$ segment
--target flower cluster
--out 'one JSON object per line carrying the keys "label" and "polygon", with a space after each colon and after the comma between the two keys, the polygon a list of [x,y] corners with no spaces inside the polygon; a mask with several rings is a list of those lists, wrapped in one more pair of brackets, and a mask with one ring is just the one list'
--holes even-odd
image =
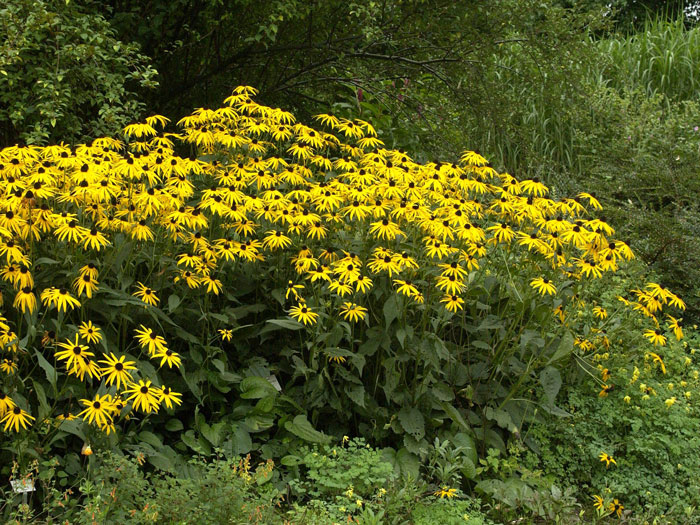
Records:
{"label": "flower cluster", "polygon": [[[218,110],[200,109],[180,121],[177,133],[157,131],[169,122],[157,115],[125,128],[123,139],[99,138],[87,146],[10,147],[0,151],[0,272],[7,309],[18,313],[0,318],[0,341],[5,353],[0,369],[9,376],[23,366],[30,370],[37,355],[61,365],[62,374],[106,392],[81,401],[84,408],[78,416],[110,433],[116,418],[133,409],[147,414],[180,403],[180,395],[143,372],[111,341],[103,340],[100,328],[85,319],[91,301],[113,280],[119,248],[129,241],[142,250],[168,254],[174,262],[158,275],[188,291],[217,296],[224,290],[225,275],[237,266],[286,264],[294,277],[286,288],[287,315],[311,329],[333,308],[343,320],[352,323],[371,322],[363,298],[379,281],[389,286],[412,308],[436,303],[454,315],[462,310],[470,275],[481,270],[490,253],[520,253],[540,274],[530,282],[533,295],[556,296],[563,281],[598,278],[634,256],[628,245],[615,237],[613,228],[592,214],[602,207],[594,195],[584,192],[573,198],[551,199],[548,188],[538,179],[519,180],[507,173],[497,173],[479,153],[467,150],[457,162],[417,162],[405,151],[387,149],[369,122],[318,115],[319,129],[296,122],[293,114],[254,102],[255,89],[239,86]],[[160,367],[179,367],[183,360],[153,328],[141,325],[132,332],[140,352]],[[663,305],[684,306],[678,297],[652,284],[627,305],[653,318]],[[48,254],[62,251],[85,263],[72,275],[57,274],[41,281],[34,270]],[[12,391],[0,392],[0,417],[5,430],[28,426],[33,418],[12,400]],[[161,303],[156,286],[145,278],[130,282],[129,294],[145,309],[158,309]],[[39,319],[52,319],[57,330],[46,333],[40,348],[29,349],[20,336]],[[83,319],[76,333],[68,333],[67,319]],[[655,345],[664,344],[663,333],[646,334]],[[176,154],[187,147],[199,152],[200,157]],[[231,340],[231,330],[222,327],[221,338]]]}

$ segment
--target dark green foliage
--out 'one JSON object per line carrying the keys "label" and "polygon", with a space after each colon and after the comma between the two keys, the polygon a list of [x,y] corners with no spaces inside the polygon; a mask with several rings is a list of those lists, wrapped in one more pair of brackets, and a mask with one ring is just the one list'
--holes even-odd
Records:
{"label": "dark green foliage", "polygon": [[109,23],[100,15],[83,12],[75,3],[46,0],[11,0],[0,5],[0,145],[55,143],[61,141],[81,141],[115,132],[139,116],[145,108],[139,96],[147,89],[156,87],[155,74],[147,58],[139,54],[139,45],[120,41]]}

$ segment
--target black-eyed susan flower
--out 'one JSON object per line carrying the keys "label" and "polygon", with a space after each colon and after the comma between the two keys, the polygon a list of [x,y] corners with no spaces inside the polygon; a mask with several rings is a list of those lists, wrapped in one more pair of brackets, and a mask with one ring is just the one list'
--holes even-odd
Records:
{"label": "black-eyed susan flower", "polygon": [[278,230],[269,230],[266,236],[263,240],[262,246],[266,249],[272,250],[283,249],[288,247],[292,244],[292,240],[288,237]]}
{"label": "black-eyed susan flower", "polygon": [[153,306],[157,306],[160,300],[157,296],[155,291],[151,288],[145,285],[139,281],[137,284],[137,291],[132,294],[134,296],[138,298],[148,305]]}
{"label": "black-eyed susan flower", "polygon": [[52,287],[42,291],[41,296],[42,305],[43,304],[48,307],[56,307],[59,312],[65,312],[81,306],[81,303],[76,298],[72,297],[66,288],[61,288],[57,289]]}
{"label": "black-eyed susan flower", "polygon": [[608,315],[607,311],[603,308],[599,306],[597,306],[593,308],[593,313],[595,317],[602,320],[607,319]]}
{"label": "black-eyed susan flower", "polygon": [[678,341],[682,340],[684,336],[682,326],[681,328],[680,322],[683,319],[677,319],[667,313],[668,324],[667,322],[668,329],[673,331],[674,335]]}
{"label": "black-eyed susan flower", "polygon": [[298,300],[300,296],[300,291],[304,289],[304,284],[296,284],[290,280],[287,284],[285,294],[285,298],[288,299],[292,297],[296,300]]}
{"label": "black-eyed susan flower", "polygon": [[154,355],[157,353],[161,353],[167,349],[167,344],[165,340],[162,336],[156,334],[153,330],[142,325],[140,325],[139,329],[135,329],[136,339],[142,349],[146,349],[149,355]]}
{"label": "black-eyed susan flower", "polygon": [[206,286],[206,293],[212,293],[215,295],[219,294],[223,288],[222,282],[211,275],[207,274],[202,276],[198,277],[200,284]]}
{"label": "black-eyed susan flower", "polygon": [[80,336],[90,344],[94,344],[99,342],[102,340],[102,336],[101,329],[92,323],[89,319],[88,321],[82,322],[78,328],[78,332]]}
{"label": "black-eyed susan flower", "polygon": [[455,488],[451,488],[447,486],[443,486],[438,490],[433,493],[441,498],[441,499],[446,498],[450,499],[456,496],[457,496],[457,489]]}
{"label": "black-eyed susan flower", "polygon": [[455,313],[459,310],[463,310],[464,300],[460,296],[452,294],[447,294],[441,298],[440,302],[444,304],[445,308],[449,311]]}
{"label": "black-eyed susan flower", "polygon": [[100,375],[106,382],[108,386],[116,383],[117,389],[121,388],[122,382],[125,386],[130,383],[132,379],[131,375],[131,371],[136,369],[135,362],[131,361],[127,361],[125,356],[116,357],[112,352],[108,355],[105,355],[105,359],[99,361],[103,366],[100,370]]}
{"label": "black-eyed susan flower", "polygon": [[666,337],[660,329],[656,328],[657,329],[646,329],[644,332],[644,336],[655,346],[665,346],[667,339]]}
{"label": "black-eyed susan flower", "polygon": [[16,406],[16,403],[4,392],[0,389],[0,416],[2,416]]}
{"label": "black-eyed susan flower", "polygon": [[0,371],[8,375],[13,375],[17,372],[18,368],[18,364],[15,360],[11,359],[3,358],[5,359],[0,360]]}
{"label": "black-eyed susan flower", "polygon": [[16,405],[6,411],[4,416],[0,420],[0,424],[4,424],[3,431],[6,432],[12,428],[15,432],[19,432],[20,425],[23,429],[27,429],[35,419],[32,415],[18,407]]}
{"label": "black-eyed susan flower", "polygon": [[170,387],[162,386],[158,391],[159,402],[165,404],[168,409],[172,409],[174,405],[181,405],[182,401],[181,399],[182,395],[174,391]]}
{"label": "black-eyed susan flower", "polygon": [[155,359],[161,359],[159,366],[161,367],[166,363],[170,369],[174,366],[179,368],[181,361],[179,354],[167,348],[165,351],[157,353],[151,357]]}
{"label": "black-eyed susan flower", "polygon": [[96,251],[100,251],[103,247],[107,246],[111,243],[103,233],[97,230],[94,226],[93,228],[89,230],[88,229],[83,238],[83,246],[84,250],[93,249]]}
{"label": "black-eyed susan flower", "polygon": [[420,292],[411,281],[406,281],[398,279],[394,279],[393,284],[398,287],[396,289],[397,293],[410,297],[421,294]]}
{"label": "black-eyed susan flower", "polygon": [[99,427],[103,427],[111,423],[112,417],[111,411],[113,402],[111,395],[107,394],[102,396],[98,395],[95,395],[94,399],[80,399],[85,409],[77,415],[81,417],[90,424],[94,424]]}
{"label": "black-eyed susan flower", "polygon": [[340,314],[344,320],[349,320],[352,322],[356,322],[365,319],[367,313],[367,309],[355,303],[349,302],[344,302],[340,309]]}
{"label": "black-eyed susan flower", "polygon": [[93,294],[98,288],[99,282],[89,273],[84,273],[76,278],[73,282],[73,287],[76,291],[79,297],[83,295],[87,296],[87,298],[92,298]]}
{"label": "black-eyed susan flower", "polygon": [[231,329],[220,329],[218,330],[217,330],[221,337],[222,341],[230,342],[232,340],[233,336],[233,330]]}
{"label": "black-eyed susan flower", "polygon": [[18,291],[13,302],[13,306],[21,312],[24,313],[33,313],[37,307],[37,299],[31,287],[25,286]]}
{"label": "black-eyed susan flower", "polygon": [[618,518],[621,518],[624,507],[619,501],[619,500],[615,498],[612,502],[608,504],[608,509],[611,513],[616,514]]}
{"label": "black-eyed susan flower", "polygon": [[552,295],[556,293],[556,287],[550,279],[544,278],[539,277],[532,280],[530,284],[536,291],[542,295]]}
{"label": "black-eyed susan flower", "polygon": [[615,459],[610,455],[604,452],[600,452],[599,457],[600,461],[606,464],[606,468],[610,466],[610,464],[618,465]]}
{"label": "black-eyed susan flower", "polygon": [[604,384],[601,389],[601,390],[598,395],[600,397],[607,397],[609,393],[610,392],[614,389],[614,385],[610,384],[611,385],[605,384]]}
{"label": "black-eyed susan flower", "polygon": [[94,354],[88,350],[88,346],[79,344],[79,335],[76,333],[74,341],[68,340],[65,342],[58,343],[57,346],[64,349],[55,353],[55,358],[60,361],[66,361],[66,369],[78,369],[82,364],[82,358],[89,358],[94,356]]}
{"label": "black-eyed susan flower", "polygon": [[159,407],[160,389],[153,386],[151,380],[139,380],[138,383],[130,383],[127,388],[122,393],[130,396],[125,400],[133,402],[133,408],[142,411],[146,413],[157,412]]}
{"label": "black-eyed susan flower", "polygon": [[599,495],[593,495],[592,498],[594,502],[594,508],[599,512],[603,510],[605,506],[604,499]]}
{"label": "black-eyed susan flower", "polygon": [[370,290],[373,285],[373,281],[368,277],[363,275],[359,275],[353,284],[354,284],[356,291],[361,293],[365,293]]}
{"label": "black-eyed susan flower", "polygon": [[654,364],[658,364],[663,374],[666,374],[666,368],[664,362],[662,358],[659,354],[653,352],[649,352],[645,355],[651,358]]}
{"label": "black-eyed susan flower", "polygon": [[319,315],[311,310],[305,303],[300,303],[297,305],[292,307],[289,311],[289,315],[297,321],[302,323],[305,325],[312,325],[316,323]]}

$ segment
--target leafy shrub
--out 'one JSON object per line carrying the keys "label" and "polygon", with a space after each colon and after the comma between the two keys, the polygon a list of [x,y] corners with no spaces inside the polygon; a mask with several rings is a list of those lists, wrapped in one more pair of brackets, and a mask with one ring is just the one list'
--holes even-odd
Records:
{"label": "leafy shrub", "polygon": [[[169,472],[182,471],[191,452],[208,456],[217,448],[230,459],[255,450],[264,459],[284,457],[302,442],[328,445],[333,435],[361,435],[384,447],[400,474],[418,473],[418,460],[436,436],[461,447],[459,476],[472,477],[477,451],[483,458],[490,447],[506,452],[504,436],[519,434],[539,410],[556,414],[562,364],[589,359],[580,338],[601,327],[577,324],[575,313],[590,286],[635,256],[609,225],[593,215],[601,205],[591,193],[559,200],[547,198],[549,190],[538,178],[519,181],[507,173],[499,174],[478,153],[466,151],[457,163],[415,163],[405,151],[387,150],[369,122],[318,115],[324,131],[296,123],[292,114],[255,103],[253,88],[239,87],[218,110],[200,109],[180,122],[178,134],[157,132],[168,120],[158,115],[124,129],[124,139],[101,138],[86,146],[10,147],[0,152],[4,190],[0,254],[7,261],[1,276],[7,314],[1,318],[3,458],[16,458],[23,472],[31,460],[54,450],[68,473],[78,472],[81,443],[99,448],[120,447]],[[683,301],[667,289],[648,282],[625,306],[636,315],[654,318],[662,309],[685,308]],[[192,150],[190,158],[177,155],[178,148]],[[370,485],[382,476],[373,472]]]}
{"label": "leafy shrub", "polygon": [[362,499],[370,497],[380,489],[386,486],[394,477],[393,465],[384,460],[381,451],[373,449],[361,438],[343,440],[341,446],[332,447],[328,445],[302,448],[297,456],[285,456],[285,465],[297,464],[305,471],[301,477],[304,481],[293,484],[293,489],[300,494],[316,498],[327,498],[348,492]]}
{"label": "leafy shrub", "polygon": [[77,2],[50,2],[42,0],[10,0],[0,8],[0,144],[11,145],[16,143],[35,144],[64,141],[75,142],[116,132],[144,111],[143,92],[156,86],[155,72],[146,56],[139,54],[138,44],[121,42],[103,16],[82,12]]}
{"label": "leafy shrub", "polygon": [[[644,324],[643,320],[627,314],[616,297],[623,297],[625,281],[620,281],[600,292],[597,304],[589,304],[579,314],[580,321],[600,325],[609,341],[609,347],[599,344],[589,350],[593,366],[571,375],[564,392],[566,402],[561,405],[572,415],[568,418],[544,420],[530,428],[528,438],[533,440],[540,459],[530,458],[559,482],[575,487],[582,502],[596,494],[610,501],[615,497],[629,510],[640,516],[661,517],[690,523],[688,516],[700,503],[700,490],[695,473],[700,466],[699,441],[696,430],[700,407],[696,394],[698,385],[697,349],[700,345],[695,331],[686,329],[685,338],[679,342],[672,335],[664,346],[654,346],[643,340],[640,329]],[[603,320],[595,318],[592,308],[602,308],[611,314]],[[601,454],[611,455],[615,462],[601,461]]]}

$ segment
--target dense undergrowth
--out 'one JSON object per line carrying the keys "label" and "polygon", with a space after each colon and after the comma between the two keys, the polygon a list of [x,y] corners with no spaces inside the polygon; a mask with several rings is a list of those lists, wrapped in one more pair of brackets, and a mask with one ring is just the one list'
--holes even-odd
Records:
{"label": "dense undergrowth", "polygon": [[[678,317],[686,304],[667,288],[650,281],[626,242],[599,215],[600,201],[588,192],[554,200],[539,178],[521,179],[494,170],[482,156],[470,150],[454,161],[419,163],[407,151],[386,149],[369,122],[318,115],[316,128],[296,122],[293,114],[254,102],[255,89],[240,87],[217,110],[199,109],[170,132],[166,118],[155,116],[126,128],[122,137],[98,139],[86,146],[9,147],[0,152],[3,194],[0,224],[4,308],[1,410],[3,475],[46,480],[36,500],[51,506],[93,466],[72,508],[114,519],[133,510],[173,523],[189,512],[216,514],[198,494],[215,468],[231,476],[229,512],[255,505],[262,512],[320,513],[318,519],[361,519],[363,523],[398,523],[407,506],[430,517],[434,505],[454,505],[458,517],[477,503],[435,502],[471,492],[482,495],[493,518],[572,519],[579,514],[619,517],[686,516],[698,497],[688,477],[694,470],[692,426],[696,418],[697,369]],[[101,467],[93,452],[106,450],[138,459],[124,464],[130,480],[125,486],[110,478],[116,456]],[[590,438],[573,452],[555,453],[568,439]],[[7,493],[4,513],[14,514],[21,496]],[[250,491],[250,474],[260,462],[263,478],[252,477],[263,492]],[[366,447],[342,436],[363,436],[372,446]],[[648,487],[672,484],[665,497]],[[182,494],[190,490],[185,508],[173,504]],[[684,457],[672,476],[668,466]],[[231,468],[250,453],[244,467]],[[190,456],[203,458],[193,468]]]}

